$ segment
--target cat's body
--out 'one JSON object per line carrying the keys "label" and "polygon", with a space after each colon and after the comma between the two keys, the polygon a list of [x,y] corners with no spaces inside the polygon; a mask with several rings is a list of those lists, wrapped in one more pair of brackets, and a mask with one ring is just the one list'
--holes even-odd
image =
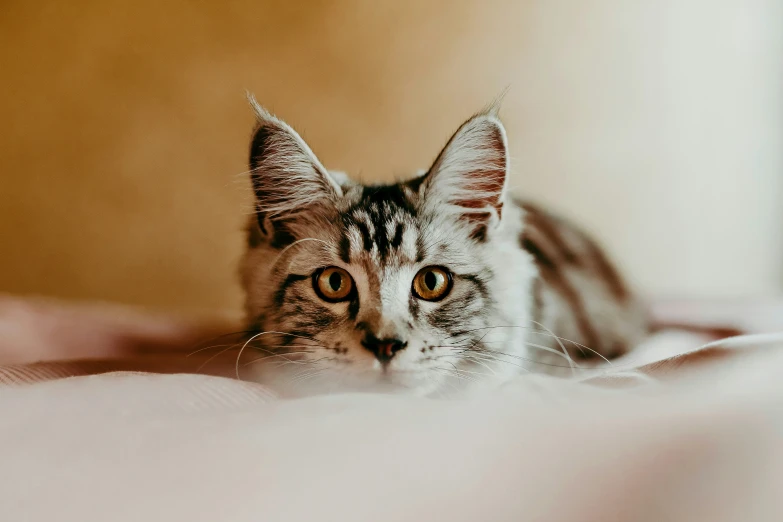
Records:
{"label": "cat's body", "polygon": [[519,244],[534,258],[537,269],[537,276],[533,283],[534,319],[547,331],[567,340],[560,346],[555,338],[539,333],[533,334],[531,341],[553,348],[566,349],[577,361],[585,359],[613,359],[628,352],[646,336],[649,330],[648,318],[645,307],[633,293],[597,243],[573,224],[529,203],[517,202],[524,210],[525,218]]}
{"label": "cat's body", "polygon": [[266,355],[260,366],[260,378],[278,384],[306,383],[309,390],[394,388],[422,394],[460,389],[477,382],[501,382],[524,371],[545,371],[570,366],[565,358],[552,355],[565,349],[578,363],[592,355],[610,358],[624,353],[648,332],[644,311],[596,244],[575,227],[530,205],[510,200],[505,190],[508,159],[505,132],[494,114],[480,114],[463,124],[425,175],[392,185],[362,186],[344,176],[327,172],[292,128],[255,105],[259,123],[251,147],[251,170],[258,212],[250,222],[248,248],[242,264],[248,320],[254,335],[250,343]]}

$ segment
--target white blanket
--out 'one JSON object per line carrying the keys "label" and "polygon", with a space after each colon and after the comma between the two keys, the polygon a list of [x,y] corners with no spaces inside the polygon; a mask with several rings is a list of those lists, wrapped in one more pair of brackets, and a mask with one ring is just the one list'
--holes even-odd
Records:
{"label": "white blanket", "polygon": [[750,341],[750,345],[770,347],[665,381],[616,390],[531,376],[470,401],[441,401],[377,395],[343,395],[291,401],[276,400],[263,386],[213,376],[118,373],[64,379],[0,388],[0,521],[184,521],[460,521],[757,521],[783,521],[783,336],[770,336]]}

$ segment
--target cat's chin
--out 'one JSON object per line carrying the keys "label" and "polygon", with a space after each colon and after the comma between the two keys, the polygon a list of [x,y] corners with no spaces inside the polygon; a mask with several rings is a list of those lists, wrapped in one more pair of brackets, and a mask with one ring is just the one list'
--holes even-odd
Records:
{"label": "cat's chin", "polygon": [[332,371],[326,372],[308,381],[303,381],[276,373],[264,375],[258,375],[257,382],[268,385],[275,391],[285,397],[298,397],[328,394],[351,393],[365,393],[398,394],[413,396],[429,396],[435,394],[444,384],[441,376],[424,371],[419,372],[393,371],[384,372],[370,370],[365,373],[351,374],[339,371]]}

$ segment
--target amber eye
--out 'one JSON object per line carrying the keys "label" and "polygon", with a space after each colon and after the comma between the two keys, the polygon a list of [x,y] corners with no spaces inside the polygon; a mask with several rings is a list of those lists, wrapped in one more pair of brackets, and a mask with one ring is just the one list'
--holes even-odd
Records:
{"label": "amber eye", "polygon": [[412,289],[415,296],[421,299],[432,301],[437,301],[445,297],[451,289],[452,283],[452,278],[450,273],[445,268],[433,266],[420,270],[414,279]]}
{"label": "amber eye", "polygon": [[316,272],[313,276],[313,285],[316,292],[321,298],[327,301],[335,302],[344,300],[351,295],[353,288],[353,282],[351,276],[344,269],[337,267],[327,267]]}

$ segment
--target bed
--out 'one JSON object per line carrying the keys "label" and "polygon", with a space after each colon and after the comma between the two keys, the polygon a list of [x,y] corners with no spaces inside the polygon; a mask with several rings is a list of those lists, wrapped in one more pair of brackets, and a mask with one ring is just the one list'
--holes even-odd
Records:
{"label": "bed", "polygon": [[[672,330],[658,334],[628,358],[581,381],[531,375],[464,401],[421,399],[390,395],[346,394],[292,400],[280,398],[263,385],[235,379],[232,354],[210,360],[209,351],[192,353],[201,340],[236,327],[229,316],[182,320],[104,304],[70,304],[6,296],[0,298],[0,520],[37,521],[156,521],[365,520],[706,521],[783,520],[783,378],[783,301],[737,303],[659,302],[654,312],[663,319],[694,324],[712,321],[744,328],[750,335],[702,346],[708,339]],[[627,378],[628,369],[636,369],[643,377]]]}

